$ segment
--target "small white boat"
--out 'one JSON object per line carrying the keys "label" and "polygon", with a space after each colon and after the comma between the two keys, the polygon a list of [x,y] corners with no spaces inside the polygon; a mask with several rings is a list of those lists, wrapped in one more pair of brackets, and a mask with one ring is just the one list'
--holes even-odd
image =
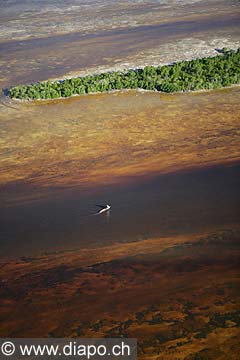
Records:
{"label": "small white boat", "polygon": [[109,211],[111,207],[111,205],[108,204],[104,205],[95,205],[101,208],[100,209],[97,213],[98,214],[99,214]]}

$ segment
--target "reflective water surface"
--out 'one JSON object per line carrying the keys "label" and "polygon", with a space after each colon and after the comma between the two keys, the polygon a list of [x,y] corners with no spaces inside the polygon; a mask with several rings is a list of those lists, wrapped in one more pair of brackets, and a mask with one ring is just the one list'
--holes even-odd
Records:
{"label": "reflective water surface", "polygon": [[[172,95],[135,91],[75,97],[69,100],[31,103],[3,100],[0,127],[2,133],[0,162],[1,166],[0,182],[1,214],[1,256],[21,256],[48,251],[83,247],[100,246],[116,242],[135,241],[141,238],[199,231],[237,223],[239,193],[237,183],[239,166],[227,167],[239,160],[239,87],[215,91]],[[113,206],[110,216],[90,216],[96,209],[95,204],[109,202]],[[216,164],[227,165],[218,168]],[[182,174],[183,169],[189,170]]]}
{"label": "reflective water surface", "polygon": [[[0,257],[29,256],[47,252],[72,249],[99,247],[117,243],[137,241],[144,239],[194,233],[199,233],[218,229],[225,230],[238,223],[240,213],[239,209],[240,195],[239,186],[240,166],[235,165],[231,166],[217,166],[212,168],[160,176],[149,181],[139,182],[126,186],[111,187],[106,186],[100,190],[96,190],[86,196],[76,191],[71,197],[63,194],[61,198],[46,200],[37,204],[21,205],[1,211],[1,252]],[[111,203],[112,208],[109,214],[93,215],[98,209],[95,204]]]}

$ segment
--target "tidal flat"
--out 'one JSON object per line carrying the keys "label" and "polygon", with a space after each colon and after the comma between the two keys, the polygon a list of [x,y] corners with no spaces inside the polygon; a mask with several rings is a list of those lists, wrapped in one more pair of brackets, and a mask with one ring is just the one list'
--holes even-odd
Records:
{"label": "tidal flat", "polygon": [[[105,94],[85,95],[63,100],[23,103],[1,96],[0,104],[0,337],[137,337],[139,358],[152,360],[239,359],[239,321],[240,299],[239,287],[240,122],[240,86],[226,89],[174,95],[139,91],[127,91]],[[215,55],[218,48],[239,48],[238,1],[181,1],[159,2],[148,0],[127,2],[104,1],[71,1],[70,5],[63,1],[21,1],[6,0],[0,4],[1,88],[7,88],[19,84],[124,68],[164,64],[200,56]],[[111,213],[95,217],[96,204],[112,204]]]}

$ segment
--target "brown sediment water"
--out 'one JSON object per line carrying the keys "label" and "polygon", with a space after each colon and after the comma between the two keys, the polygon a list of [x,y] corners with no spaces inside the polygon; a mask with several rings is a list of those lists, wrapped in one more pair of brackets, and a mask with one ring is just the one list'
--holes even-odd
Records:
{"label": "brown sediment water", "polygon": [[[240,168],[238,164],[233,166],[216,166],[209,169],[202,169],[159,176],[141,183],[137,182],[128,185],[105,187],[86,194],[76,190],[70,195],[62,191],[61,197],[52,196],[36,203],[23,204],[24,202],[9,208],[0,208],[1,220],[1,248],[0,255],[2,260],[24,256],[37,256],[41,254],[76,249],[93,248],[137,241],[156,237],[161,238],[183,234],[194,234],[234,228],[238,224],[240,195],[239,190],[239,182]],[[112,208],[110,214],[95,216],[94,214],[98,209],[95,204],[111,203]]]}
{"label": "brown sediment water", "polygon": [[[129,91],[82,96],[47,102],[17,102],[1,96],[0,106],[0,337],[133,337],[138,339],[138,355],[140,360],[159,359],[237,359],[239,354],[239,183],[240,169],[239,122],[240,114],[239,97],[240,87],[236,86],[228,89],[170,95],[158,93]],[[6,0],[0,4],[1,88],[23,83],[109,70],[162,64],[195,57],[216,55],[219,48],[239,48],[238,1],[172,0],[166,1],[138,0],[129,2],[106,0],[67,1]],[[97,204],[112,204],[111,212],[96,217]]]}
{"label": "brown sediment water", "polygon": [[119,183],[134,176],[141,176],[157,173],[166,173],[179,169],[215,163],[232,162],[239,159],[239,87],[208,92],[177,94],[173,95],[157,93],[131,91],[78,97],[58,101],[27,103],[13,101],[1,106],[1,146],[2,154],[0,158],[1,164],[0,184],[3,189],[9,190],[6,200],[8,204],[18,198],[11,199],[11,190],[26,185],[41,192],[54,191],[59,188],[74,188],[87,189],[106,184]]}
{"label": "brown sediment water", "polygon": [[[1,142],[1,195],[2,255],[26,254],[56,249],[65,249],[74,247],[99,246],[117,241],[131,241],[150,236],[160,236],[223,227],[237,222],[238,213],[237,206],[239,195],[237,180],[239,173],[238,163],[239,159],[239,87],[214,91],[171,95],[156,93],[131,91],[127,92],[84,96],[58,101],[32,103],[10,102],[2,106],[2,115],[9,120],[0,122],[3,135]],[[89,216],[96,211],[95,203],[113,203],[111,218]]]}

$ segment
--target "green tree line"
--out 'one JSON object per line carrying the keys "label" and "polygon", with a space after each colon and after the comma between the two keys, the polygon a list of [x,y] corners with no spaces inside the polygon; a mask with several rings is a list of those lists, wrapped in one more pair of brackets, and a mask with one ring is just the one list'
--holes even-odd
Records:
{"label": "green tree line", "polygon": [[141,69],[132,69],[125,71],[115,71],[56,81],[47,81],[26,85],[15,86],[8,91],[11,98],[24,99],[53,99],[63,97],[69,97],[73,95],[101,92],[126,89],[140,89],[160,91],[170,93],[174,92],[189,91],[204,89],[214,89],[229,86],[240,82],[240,48],[237,50],[228,50],[224,48],[219,55],[212,57],[207,57],[196,59],[189,61],[181,61],[168,65],[155,67],[153,66],[147,66]]}

